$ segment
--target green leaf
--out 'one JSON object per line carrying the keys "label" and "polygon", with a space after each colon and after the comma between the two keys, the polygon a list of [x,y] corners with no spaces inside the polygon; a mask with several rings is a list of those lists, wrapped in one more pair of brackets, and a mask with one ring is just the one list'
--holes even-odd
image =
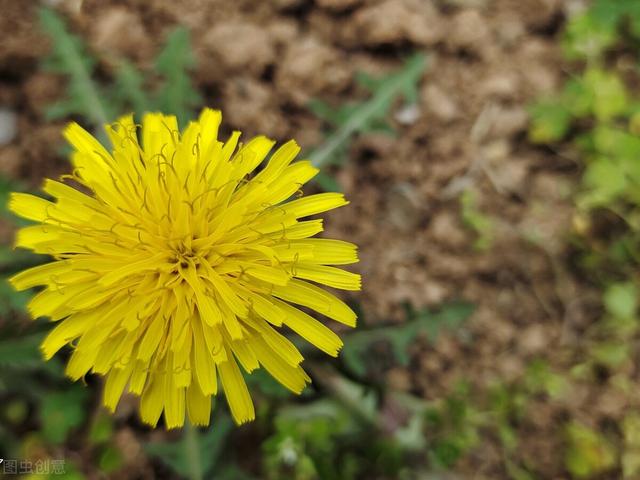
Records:
{"label": "green leaf", "polygon": [[565,432],[567,440],[567,445],[565,453],[565,465],[568,471],[574,476],[578,478],[588,478],[605,472],[615,467],[616,458],[615,449],[608,439],[598,432],[578,423],[570,423],[566,428]]}
{"label": "green leaf", "polygon": [[186,122],[193,114],[193,109],[201,100],[199,93],[194,89],[188,72],[195,66],[195,59],[190,44],[189,33],[186,28],[181,27],[174,30],[168,37],[164,48],[157,57],[155,66],[157,71],[163,78],[163,85],[157,93],[155,104],[159,110],[176,115],[179,121],[180,126],[184,126]]}
{"label": "green leaf", "polygon": [[591,353],[595,361],[614,369],[619,367],[630,358],[630,353],[631,353],[629,345],[616,341],[614,342],[601,343],[594,345],[591,349]]}
{"label": "green leaf", "polygon": [[365,376],[367,368],[365,360],[373,344],[379,342],[389,342],[393,353],[400,364],[405,365],[409,364],[408,348],[418,335],[425,334],[430,341],[435,342],[442,331],[451,331],[457,329],[466,321],[475,308],[470,303],[458,302],[442,306],[439,311],[435,312],[427,310],[416,311],[410,310],[405,324],[358,330],[347,336],[341,355],[342,360],[353,373],[361,377]]}
{"label": "green leaf", "polygon": [[368,131],[385,120],[394,99],[402,94],[408,102],[415,101],[417,86],[427,65],[427,59],[424,55],[416,54],[408,59],[403,68],[399,71],[375,80],[370,77],[359,76],[361,83],[363,78],[368,79],[364,82],[372,91],[372,97],[368,100],[362,102],[333,109],[318,101],[313,102],[310,107],[316,114],[335,126],[335,130],[328,136],[323,144],[311,152],[308,156],[315,166],[321,168],[335,161],[336,152],[341,152],[354,134]]}
{"label": "green leaf", "polygon": [[43,67],[68,76],[68,84],[67,88],[68,100],[59,102],[47,115],[58,117],[63,114],[77,113],[85,117],[96,126],[107,123],[114,118],[115,114],[99,85],[91,79],[96,61],[87,54],[85,46],[82,40],[69,32],[62,17],[52,9],[43,7],[39,11],[40,26],[52,40],[52,50],[49,57],[43,62]]}
{"label": "green leaf", "polygon": [[587,209],[609,204],[624,193],[628,185],[626,175],[607,157],[601,157],[596,159],[588,164],[587,168],[583,177],[583,183],[586,191],[578,197],[578,204],[583,208]]}
{"label": "green leaf", "polygon": [[286,399],[291,397],[292,393],[284,387],[263,369],[254,370],[250,375],[246,377],[247,384],[251,387],[257,388],[267,396],[272,399]]}
{"label": "green leaf", "polygon": [[39,347],[45,335],[41,333],[36,333],[21,337],[18,337],[16,333],[3,332],[3,336],[10,339],[4,340],[0,342],[0,369],[4,369],[10,367],[18,367],[25,368],[40,367],[44,362]]}
{"label": "green leaf", "polygon": [[567,110],[573,116],[579,118],[586,117],[591,115],[593,100],[592,92],[588,89],[582,78],[573,78],[568,80],[564,87],[560,97],[557,101],[560,103],[561,107]]}
{"label": "green leaf", "polygon": [[609,286],[606,291],[603,298],[606,310],[611,315],[618,318],[625,319],[633,318],[636,314],[638,306],[638,294],[637,287],[631,282],[625,282],[623,283],[616,283]]}
{"label": "green leaf", "polygon": [[[207,474],[216,468],[217,466],[228,435],[232,428],[233,424],[229,417],[225,416],[216,417],[215,423],[209,427],[209,429],[201,434],[197,429],[195,432],[198,438],[198,452],[202,468],[202,472],[206,478],[210,478]],[[156,457],[177,473],[184,475],[191,470],[190,465],[191,457],[183,440],[171,442],[160,442],[145,444],[144,449],[148,454]]]}
{"label": "green leaf", "polygon": [[84,388],[74,385],[66,391],[47,394],[43,397],[40,412],[40,418],[42,427],[41,431],[45,438],[53,444],[59,444],[63,443],[72,429],[81,425],[85,419],[86,413],[85,403],[87,396],[87,392]]}
{"label": "green leaf", "polygon": [[617,18],[612,21],[604,21],[591,11],[574,17],[568,24],[564,35],[563,46],[565,54],[568,59],[595,59],[602,55],[604,51],[614,45],[618,38],[616,24]]}
{"label": "green leaf", "polygon": [[121,469],[124,464],[124,460],[121,452],[116,446],[108,445],[102,449],[99,457],[98,466],[101,471],[108,474],[113,473]]}
{"label": "green leaf", "polygon": [[120,60],[116,72],[112,95],[116,101],[122,103],[122,110],[127,107],[131,107],[136,114],[141,117],[145,112],[149,111],[153,108],[151,104],[145,89],[145,79],[141,72],[131,63],[125,60]]}
{"label": "green leaf", "polygon": [[16,291],[8,282],[6,276],[0,276],[0,316],[6,316],[13,312],[26,312],[26,306],[32,295],[32,290],[20,291]]}
{"label": "green leaf", "polygon": [[316,176],[314,179],[321,188],[326,191],[339,192],[343,190],[340,185],[335,178],[330,175],[326,173],[321,171]]}
{"label": "green leaf", "polygon": [[525,376],[525,384],[528,390],[532,393],[543,392],[555,399],[560,398],[566,393],[568,386],[567,381],[562,375],[552,372],[547,362],[541,359],[537,359],[528,364]]}
{"label": "green leaf", "polygon": [[481,251],[485,251],[489,249],[493,243],[494,231],[494,227],[492,219],[488,216],[481,212],[477,205],[476,193],[472,189],[467,189],[462,192],[460,199],[461,209],[461,216],[463,223],[475,232],[477,237],[474,243],[474,249]]}
{"label": "green leaf", "polygon": [[593,68],[586,71],[584,78],[585,87],[590,91],[593,96],[593,113],[598,120],[606,121],[624,113],[628,106],[628,98],[626,88],[619,77],[615,73],[601,70],[596,68]]}
{"label": "green leaf", "polygon": [[88,437],[89,441],[93,444],[103,444],[110,440],[113,434],[113,424],[112,417],[102,410],[101,409],[98,413],[91,426]]}
{"label": "green leaf", "polygon": [[568,133],[571,123],[571,112],[566,108],[557,100],[540,101],[530,108],[531,123],[529,131],[529,138],[532,142],[541,144],[557,142],[563,139]]}

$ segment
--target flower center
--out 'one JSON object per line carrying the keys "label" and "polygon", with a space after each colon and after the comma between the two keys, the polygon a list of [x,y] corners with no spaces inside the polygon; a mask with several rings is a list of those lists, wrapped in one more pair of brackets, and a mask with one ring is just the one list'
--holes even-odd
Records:
{"label": "flower center", "polygon": [[203,259],[199,253],[191,248],[181,243],[174,249],[174,253],[173,262],[178,265],[183,269],[189,268],[191,266],[197,267]]}

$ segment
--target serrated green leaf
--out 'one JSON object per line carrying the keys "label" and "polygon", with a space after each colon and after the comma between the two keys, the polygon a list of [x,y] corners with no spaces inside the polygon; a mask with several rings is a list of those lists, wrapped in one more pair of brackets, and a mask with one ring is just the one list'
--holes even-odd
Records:
{"label": "serrated green leaf", "polygon": [[388,342],[399,364],[404,365],[409,364],[408,348],[418,335],[423,334],[432,342],[437,341],[438,336],[444,331],[452,331],[461,327],[474,310],[473,305],[463,302],[458,302],[445,305],[435,312],[423,310],[417,312],[410,310],[406,323],[399,325],[380,327],[357,331],[348,335],[341,353],[341,358],[353,373],[361,377],[366,374],[367,366],[365,360],[366,354],[371,348],[372,344],[383,341]]}
{"label": "serrated green leaf", "polygon": [[118,62],[114,81],[112,97],[122,104],[122,111],[125,108],[132,108],[140,118],[144,113],[153,109],[145,89],[145,80],[143,74],[130,62],[123,59]]}
{"label": "serrated green leaf", "polygon": [[202,100],[199,94],[194,88],[188,73],[195,65],[195,59],[190,44],[189,33],[187,29],[181,27],[174,30],[167,38],[165,46],[158,56],[155,65],[157,71],[163,78],[163,84],[157,93],[155,102],[159,110],[176,115],[181,126],[192,116],[193,108]]}
{"label": "serrated green leaf", "polygon": [[115,112],[111,109],[104,93],[98,84],[92,80],[92,74],[96,61],[88,55],[82,40],[70,33],[62,17],[52,9],[44,7],[39,10],[40,25],[52,40],[52,50],[49,57],[43,66],[68,76],[68,96],[69,100],[61,102],[50,114],[58,115],[64,112],[81,114],[95,125],[101,125],[107,123],[115,117]]}
{"label": "serrated green leaf", "polygon": [[337,126],[336,130],[330,134],[322,145],[311,152],[308,156],[315,166],[321,168],[331,163],[339,150],[344,148],[353,135],[367,131],[373,125],[386,119],[392,102],[400,95],[412,102],[416,97],[417,86],[427,64],[427,59],[424,55],[416,54],[407,60],[403,68],[399,71],[375,80],[367,76],[359,75],[358,79],[372,89],[372,97],[364,102],[343,106],[331,113],[326,105],[316,102],[314,107],[324,119]]}

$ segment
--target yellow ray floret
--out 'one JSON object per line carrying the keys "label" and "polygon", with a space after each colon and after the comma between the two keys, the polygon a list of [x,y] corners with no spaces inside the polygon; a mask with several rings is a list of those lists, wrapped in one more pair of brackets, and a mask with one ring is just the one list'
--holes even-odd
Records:
{"label": "yellow ray floret", "polygon": [[221,113],[207,108],[180,133],[176,117],[153,113],[145,115],[140,129],[130,114],[105,127],[113,148],[108,150],[77,124],[68,125],[63,134],[72,146],[73,180],[81,189],[60,181],[46,180],[42,188],[51,200],[24,193],[12,193],[8,206],[14,213],[37,223],[18,231],[15,246],[54,256],[54,261],[25,270],[9,280],[17,290],[42,287],[27,305],[30,314],[57,322],[40,347],[47,360],[67,344],[75,345],[65,373],[75,381],[90,372],[106,376],[103,403],[112,411],[116,409],[122,394],[127,391],[140,396],[140,418],[154,427],[163,414],[167,429],[183,426],[186,416],[195,425],[209,425],[213,397],[223,390],[233,417],[238,424],[254,419],[254,407],[243,375],[261,367],[292,392],[299,394],[311,380],[301,367],[303,357],[282,329],[286,327],[331,356],[337,356],[343,342],[330,328],[298,307],[303,307],[354,328],[357,316],[347,304],[320,286],[359,291],[361,277],[340,267],[358,262],[357,246],[341,240],[310,238],[323,231],[322,220],[306,218],[348,204],[343,195],[331,192],[302,197],[302,186],[319,171],[307,161],[293,162],[300,149],[292,140],[273,151],[274,141],[260,135],[242,144],[236,131],[225,142],[218,140]]}

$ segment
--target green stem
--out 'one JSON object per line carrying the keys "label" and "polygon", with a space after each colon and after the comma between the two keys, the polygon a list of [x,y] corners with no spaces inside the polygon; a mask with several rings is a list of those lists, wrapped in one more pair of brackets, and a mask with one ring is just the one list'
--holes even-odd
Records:
{"label": "green stem", "polygon": [[189,476],[190,480],[203,480],[203,475],[200,454],[199,436],[196,428],[187,420],[185,424],[183,443],[184,445],[186,458],[188,459],[189,471]]}

